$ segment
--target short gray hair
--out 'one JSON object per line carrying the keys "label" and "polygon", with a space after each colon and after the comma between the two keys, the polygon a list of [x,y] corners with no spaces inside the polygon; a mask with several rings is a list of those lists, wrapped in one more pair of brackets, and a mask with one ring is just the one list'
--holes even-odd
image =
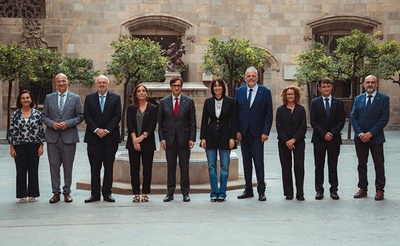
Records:
{"label": "short gray hair", "polygon": [[256,68],[253,66],[251,66],[247,68],[245,74],[246,76],[247,72],[251,71],[255,71],[257,76],[258,76],[258,72]]}

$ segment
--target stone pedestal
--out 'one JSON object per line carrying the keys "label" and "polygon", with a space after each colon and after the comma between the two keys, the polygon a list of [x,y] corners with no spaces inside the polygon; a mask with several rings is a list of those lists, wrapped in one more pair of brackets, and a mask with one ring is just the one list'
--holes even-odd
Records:
{"label": "stone pedestal", "polygon": [[165,79],[164,83],[168,84],[168,86],[172,77],[178,77],[176,76],[180,77],[182,75],[178,72],[172,72],[166,71],[165,75]]}
{"label": "stone pedestal", "polygon": [[[208,170],[208,165],[204,150],[192,150],[189,166],[190,193],[210,193],[210,188]],[[127,151],[120,151],[116,153],[116,158],[114,164],[113,180],[114,180],[112,189],[113,193],[130,195],[132,194],[129,158]],[[154,157],[152,173],[151,194],[165,194],[167,191],[167,165],[165,157],[165,151],[156,151]],[[243,187],[244,181],[239,175],[239,169],[238,165],[239,161],[237,154],[235,152],[231,152],[230,159],[230,166],[229,177],[227,186],[227,190],[239,189]],[[91,190],[90,176],[80,180],[75,184],[77,189]],[[176,187],[175,194],[181,193],[179,184],[180,174],[179,166],[178,164],[176,174],[177,185]],[[219,172],[219,161],[218,159],[218,174]],[[140,178],[142,179],[142,174],[140,174]]]}
{"label": "stone pedestal", "polygon": [[[208,165],[206,156],[204,150],[196,151],[192,150],[189,165],[189,174],[190,184],[193,185],[209,184]],[[128,151],[119,151],[116,155],[114,166],[113,180],[117,182],[131,183],[130,172],[130,168]],[[163,184],[166,188],[167,180],[167,164],[164,150],[156,151],[154,157],[152,173],[152,184],[156,185],[159,184]],[[228,181],[234,181],[239,179],[238,166],[238,158],[237,153],[231,152],[230,159],[230,168]],[[177,165],[176,178],[177,182],[179,187],[180,174],[179,165]],[[219,172],[219,159],[218,161],[218,174]]]}
{"label": "stone pedestal", "polygon": [[[182,93],[183,94],[192,98],[194,102],[196,111],[196,122],[197,128],[200,128],[201,124],[202,111],[203,109],[205,99],[210,96],[209,90],[210,89],[200,82],[183,82]],[[171,94],[171,90],[169,84],[157,82],[147,82],[143,84],[149,89],[147,95],[149,99],[154,99],[158,103],[162,98]]]}

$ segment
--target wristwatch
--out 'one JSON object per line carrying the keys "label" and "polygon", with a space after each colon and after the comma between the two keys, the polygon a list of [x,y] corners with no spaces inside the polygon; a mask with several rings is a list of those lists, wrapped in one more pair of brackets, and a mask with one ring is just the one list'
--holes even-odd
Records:
{"label": "wristwatch", "polygon": [[147,138],[147,134],[143,133],[144,138]]}

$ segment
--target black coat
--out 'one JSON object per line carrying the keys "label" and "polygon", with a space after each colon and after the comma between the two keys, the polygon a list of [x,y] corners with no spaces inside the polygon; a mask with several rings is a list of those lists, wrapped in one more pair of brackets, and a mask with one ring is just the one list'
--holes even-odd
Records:
{"label": "black coat", "polygon": [[213,97],[206,99],[203,109],[202,119],[201,126],[200,139],[205,139],[206,141],[207,148],[212,149],[229,149],[229,139],[236,139],[236,113],[234,99],[224,96],[221,111],[219,118],[216,117],[215,110],[215,98]]}
{"label": "black coat", "polygon": [[138,109],[130,105],[127,110],[127,118],[128,138],[126,144],[126,149],[133,150],[134,148],[132,141],[132,135],[131,137],[132,132],[136,132],[135,133],[138,138],[143,132],[147,132],[148,134],[147,138],[143,139],[144,140],[140,143],[141,151],[152,151],[156,150],[155,137],[154,132],[156,127],[157,121],[158,107],[150,103],[148,103],[144,113],[144,115],[141,132],[138,132],[137,126],[136,115]]}

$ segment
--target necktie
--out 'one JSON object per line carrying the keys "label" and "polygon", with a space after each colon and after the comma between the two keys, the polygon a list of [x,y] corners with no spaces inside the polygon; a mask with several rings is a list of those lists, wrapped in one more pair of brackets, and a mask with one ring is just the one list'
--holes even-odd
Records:
{"label": "necktie", "polygon": [[372,95],[368,95],[368,98],[366,106],[366,110],[368,113],[369,107],[370,109]]}
{"label": "necktie", "polygon": [[177,117],[179,108],[179,101],[178,103],[179,98],[177,96],[175,99],[174,112],[174,116]]}
{"label": "necktie", "polygon": [[103,95],[101,96],[100,97],[100,103],[101,111],[103,114],[104,108],[104,95]]}
{"label": "necktie", "polygon": [[249,106],[251,106],[251,102],[252,94],[253,89],[250,89],[249,91],[248,100]]}
{"label": "necktie", "polygon": [[60,94],[60,102],[59,107],[60,111],[62,111],[64,106],[64,98],[65,94]]}
{"label": "necktie", "polygon": [[325,103],[326,115],[329,116],[330,108],[329,102],[329,98],[325,98],[324,101],[325,99]]}

